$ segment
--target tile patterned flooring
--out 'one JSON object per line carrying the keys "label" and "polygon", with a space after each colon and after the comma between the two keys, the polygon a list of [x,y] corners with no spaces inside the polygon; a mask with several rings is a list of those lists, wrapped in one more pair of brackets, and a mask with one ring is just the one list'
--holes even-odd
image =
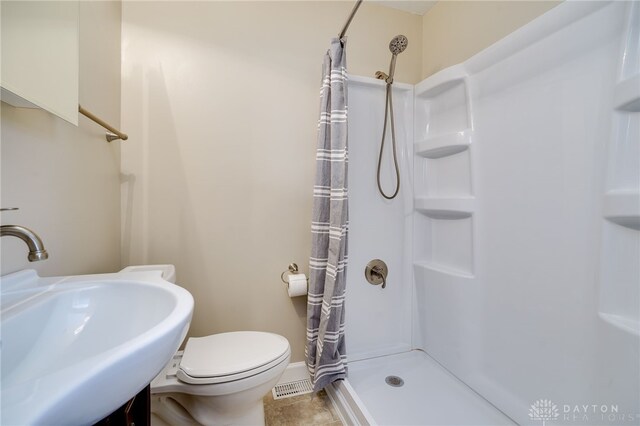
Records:
{"label": "tile patterned flooring", "polygon": [[323,390],[314,396],[313,394],[307,394],[276,400],[274,400],[271,392],[264,398],[265,420],[266,426],[344,426],[341,421],[326,392]]}

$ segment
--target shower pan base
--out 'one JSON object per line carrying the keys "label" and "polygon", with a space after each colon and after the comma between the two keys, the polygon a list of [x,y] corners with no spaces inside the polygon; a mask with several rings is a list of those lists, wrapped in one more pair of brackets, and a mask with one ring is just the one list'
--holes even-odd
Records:
{"label": "shower pan base", "polygon": [[[349,363],[349,377],[347,383],[337,383],[331,393],[338,406],[343,405],[342,414],[356,424],[405,425],[515,425],[513,421],[450,373],[424,352],[418,350]],[[387,384],[384,379],[390,375],[402,377],[404,385],[400,387],[394,387]]]}

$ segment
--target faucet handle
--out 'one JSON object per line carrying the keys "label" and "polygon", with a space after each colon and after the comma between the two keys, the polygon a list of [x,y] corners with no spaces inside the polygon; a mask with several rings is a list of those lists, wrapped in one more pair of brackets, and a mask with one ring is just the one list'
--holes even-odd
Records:
{"label": "faucet handle", "polygon": [[0,208],[0,211],[12,211],[19,210],[19,208],[17,207],[10,207],[8,208]]}

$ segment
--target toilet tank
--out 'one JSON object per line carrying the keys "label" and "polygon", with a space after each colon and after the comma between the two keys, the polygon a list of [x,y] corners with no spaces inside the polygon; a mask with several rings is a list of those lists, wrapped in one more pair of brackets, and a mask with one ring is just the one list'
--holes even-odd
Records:
{"label": "toilet tank", "polygon": [[175,266],[170,264],[166,264],[164,265],[141,265],[129,266],[124,268],[119,272],[133,272],[156,271],[160,271],[163,279],[167,281],[175,284],[176,280],[176,275]]}

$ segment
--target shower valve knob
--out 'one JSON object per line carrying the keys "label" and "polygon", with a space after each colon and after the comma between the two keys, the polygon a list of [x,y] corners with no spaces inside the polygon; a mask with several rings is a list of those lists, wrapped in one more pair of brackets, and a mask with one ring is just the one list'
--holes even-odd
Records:
{"label": "shower valve knob", "polygon": [[386,288],[386,278],[388,273],[388,269],[386,264],[382,260],[378,259],[374,259],[368,263],[365,269],[365,277],[370,284],[374,285],[378,285],[382,284],[382,289]]}

